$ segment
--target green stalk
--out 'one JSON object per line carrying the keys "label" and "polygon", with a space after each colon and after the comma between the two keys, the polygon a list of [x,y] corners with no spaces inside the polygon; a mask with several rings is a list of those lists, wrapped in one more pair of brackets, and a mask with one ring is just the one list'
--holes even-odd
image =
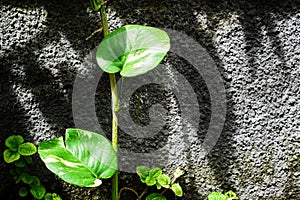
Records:
{"label": "green stalk", "polygon": [[[116,85],[116,79],[115,74],[109,74],[111,91],[112,101],[112,145],[117,154],[118,150],[118,119],[117,115],[119,108],[119,100],[118,93]],[[106,9],[104,5],[104,0],[101,0],[101,5],[102,3],[101,10],[101,17],[104,36],[104,37],[109,34],[108,24],[107,19],[106,13]],[[112,200],[117,200],[119,199],[118,194],[118,170],[117,170],[112,178]]]}

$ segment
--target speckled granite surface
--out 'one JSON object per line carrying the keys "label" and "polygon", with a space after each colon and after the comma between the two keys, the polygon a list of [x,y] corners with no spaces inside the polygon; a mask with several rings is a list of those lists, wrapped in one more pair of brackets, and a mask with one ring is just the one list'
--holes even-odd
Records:
{"label": "speckled granite surface", "polygon": [[[207,82],[207,77],[202,77],[188,59],[171,52],[163,62],[169,71],[166,77],[151,75],[152,85],[146,85],[138,89],[139,98],[133,95],[129,101],[123,104],[129,107],[131,118],[136,119],[136,105],[141,103],[140,123],[145,126],[151,122],[151,117],[165,119],[166,123],[156,135],[146,138],[134,138],[127,130],[134,129],[134,125],[122,128],[120,135],[120,147],[128,151],[141,154],[162,149],[161,153],[169,157],[164,162],[158,161],[163,167],[173,169],[180,165],[186,168],[187,173],[180,181],[186,194],[180,199],[206,199],[208,192],[234,190],[242,200],[258,199],[295,200],[300,199],[300,23],[300,1],[270,1],[266,2],[246,1],[195,1],[191,0],[181,1],[132,0],[119,2],[112,0],[108,5],[108,17],[110,29],[113,30],[125,24],[141,24],[174,30],[184,33],[204,48],[215,63],[225,89],[225,97],[226,111],[225,123],[220,136],[210,152],[200,160],[197,153],[201,151],[201,145],[210,126],[214,114],[212,110],[213,98],[217,98],[212,92]],[[75,81],[78,76],[89,73],[84,60],[91,51],[99,44],[101,37],[97,34],[90,39],[85,39],[101,25],[98,14],[91,11],[88,1],[76,0],[71,2],[67,1],[1,1],[0,6],[0,73],[0,150],[4,151],[4,139],[11,134],[20,134],[37,144],[41,141],[63,135],[66,128],[76,126],[72,109]],[[56,191],[65,199],[100,199],[99,192],[94,189],[78,188],[64,183],[49,173],[38,160],[34,172],[41,176],[44,183],[52,191]],[[103,74],[97,88],[95,102],[99,125],[90,129],[96,131],[98,126],[105,132],[110,132],[110,98],[108,76]],[[176,80],[175,71],[179,72],[185,81],[191,88],[196,99],[196,105],[187,118],[183,119],[181,99],[189,98],[191,93],[186,90],[178,96],[168,88],[155,83],[166,82],[173,77],[173,85],[178,88],[181,82]],[[13,184],[8,175],[9,165],[2,165],[0,177],[3,182],[0,192],[1,198],[16,199],[15,193],[7,193]],[[125,163],[120,178],[121,185],[136,185],[138,181],[136,175],[126,172],[126,166],[138,164],[125,157],[119,158]],[[149,106],[159,103],[167,112],[161,116],[162,112],[149,114]],[[101,192],[107,195],[110,183],[106,180]],[[188,119],[195,120],[197,126],[190,129]],[[188,140],[183,140],[183,133],[189,136]],[[155,166],[156,161],[145,160]],[[173,40],[174,46],[181,41]],[[89,115],[84,120],[89,124]],[[170,199],[176,199],[170,194]]]}

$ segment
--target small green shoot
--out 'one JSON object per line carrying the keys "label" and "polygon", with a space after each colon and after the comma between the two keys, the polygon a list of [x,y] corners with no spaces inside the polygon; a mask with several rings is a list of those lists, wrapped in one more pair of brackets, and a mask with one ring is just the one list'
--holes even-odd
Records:
{"label": "small green shoot", "polygon": [[164,188],[164,190],[160,193],[153,193],[147,196],[146,200],[156,200],[166,199],[163,195],[168,189],[172,190],[176,196],[181,197],[183,196],[183,192],[182,187],[178,184],[180,183],[175,183],[175,182],[178,178],[184,174],[184,170],[180,168],[177,168],[175,172],[173,173],[173,177],[171,181],[171,179],[168,175],[164,174],[160,168],[156,168],[150,169],[149,167],[145,166],[137,166],[136,171],[142,183],[144,183],[148,186],[152,186],[156,185],[157,190]]}

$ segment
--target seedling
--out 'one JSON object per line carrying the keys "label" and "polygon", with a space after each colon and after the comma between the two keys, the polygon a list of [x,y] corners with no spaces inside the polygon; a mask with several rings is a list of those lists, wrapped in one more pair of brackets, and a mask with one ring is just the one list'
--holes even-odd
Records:
{"label": "seedling", "polygon": [[[162,192],[149,194],[146,198],[146,200],[165,200],[167,199],[163,195],[168,189],[172,190],[176,196],[181,197],[183,196],[183,192],[181,187],[179,183],[175,183],[178,178],[184,174],[184,170],[180,168],[177,168],[175,172],[173,174],[172,181],[171,178],[166,174],[162,173],[162,171],[160,168],[156,168],[150,169],[149,167],[145,166],[139,166],[135,169],[140,178],[140,181],[148,186],[156,186],[157,190],[159,190],[163,189]],[[146,193],[147,189],[147,187],[139,197],[138,195],[138,199],[141,199],[144,194]]]}
{"label": "seedling", "polygon": [[[45,200],[62,200],[59,196],[54,193],[53,194],[49,193],[46,194],[46,188],[41,184],[40,180],[37,176],[33,176],[29,174],[27,168],[31,165],[33,161],[31,156],[35,154],[37,151],[36,147],[33,143],[29,142],[24,142],[23,136],[17,135],[11,135],[5,140],[5,144],[7,148],[3,153],[4,161],[7,163],[14,163],[15,168],[10,170],[10,173],[15,181],[16,184],[22,183],[26,186],[21,186],[18,193],[20,197],[26,197],[30,191],[34,199],[42,199],[48,195],[48,198]],[[56,197],[51,199],[50,196]]]}

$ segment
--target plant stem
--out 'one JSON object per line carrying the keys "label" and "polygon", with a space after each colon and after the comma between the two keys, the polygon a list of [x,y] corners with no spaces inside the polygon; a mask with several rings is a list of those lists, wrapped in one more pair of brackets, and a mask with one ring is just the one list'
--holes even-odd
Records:
{"label": "plant stem", "polygon": [[[115,151],[118,152],[118,120],[117,115],[119,108],[119,99],[117,91],[116,83],[116,79],[115,74],[109,74],[110,79],[110,83],[112,99],[112,145]],[[118,200],[118,170],[117,170],[114,175],[112,179],[112,199],[114,200]]]}
{"label": "plant stem", "polygon": [[140,198],[138,194],[134,189],[126,187],[124,187],[120,190],[119,197],[120,199],[121,194],[124,190],[128,190],[132,192],[137,196],[138,200],[140,200]]}
{"label": "plant stem", "polygon": [[147,186],[137,200],[141,199],[143,196],[144,195],[148,192],[148,186]]}
{"label": "plant stem", "polygon": [[[110,79],[110,83],[112,99],[112,145],[117,154],[118,150],[118,120],[117,115],[119,108],[119,100],[118,93],[116,85],[116,79],[115,74],[109,74]],[[102,25],[104,37],[109,34],[108,23],[106,13],[105,3],[104,0],[101,0],[101,5],[102,3],[101,10],[101,15]],[[117,170],[112,178],[112,200],[118,200],[118,168]]]}

